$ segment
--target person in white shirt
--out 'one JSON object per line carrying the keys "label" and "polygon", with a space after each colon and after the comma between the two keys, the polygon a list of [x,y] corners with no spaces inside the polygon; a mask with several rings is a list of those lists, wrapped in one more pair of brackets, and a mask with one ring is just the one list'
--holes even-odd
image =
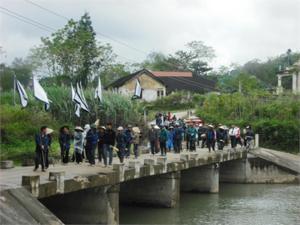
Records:
{"label": "person in white shirt", "polygon": [[236,147],[236,139],[237,141],[236,136],[237,132],[235,124],[234,126],[233,124],[229,130],[229,135],[231,143],[231,147],[234,148]]}

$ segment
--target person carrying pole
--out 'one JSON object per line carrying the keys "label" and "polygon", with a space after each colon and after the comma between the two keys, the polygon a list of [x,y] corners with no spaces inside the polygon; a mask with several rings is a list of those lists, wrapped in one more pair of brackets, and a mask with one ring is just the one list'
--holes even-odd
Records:
{"label": "person carrying pole", "polygon": [[40,129],[40,133],[35,135],[36,150],[35,151],[35,166],[34,170],[35,172],[38,168],[41,163],[42,171],[45,172],[45,162],[49,159],[45,159],[45,152],[48,151],[49,141],[48,135],[46,134],[47,130],[47,126],[42,126]]}

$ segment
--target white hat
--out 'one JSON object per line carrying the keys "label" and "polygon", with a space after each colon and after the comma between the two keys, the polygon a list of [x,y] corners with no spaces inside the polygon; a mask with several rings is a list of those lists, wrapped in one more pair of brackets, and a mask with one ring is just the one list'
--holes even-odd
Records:
{"label": "white hat", "polygon": [[211,124],[209,125],[207,126],[213,128],[215,127]]}
{"label": "white hat", "polygon": [[87,123],[84,127],[85,130],[90,129],[90,125],[88,124]]}
{"label": "white hat", "polygon": [[116,129],[119,131],[123,130],[123,128],[124,127],[120,126]]}
{"label": "white hat", "polygon": [[138,133],[140,133],[140,131],[139,127],[134,127],[132,128],[133,132]]}
{"label": "white hat", "polygon": [[158,125],[156,125],[155,124],[154,129],[160,129]]}
{"label": "white hat", "polygon": [[106,127],[105,126],[101,126],[98,128],[106,130]]}
{"label": "white hat", "polygon": [[47,135],[53,133],[54,130],[50,128],[46,128],[46,133]]}
{"label": "white hat", "polygon": [[82,127],[78,126],[76,126],[75,129],[77,131],[82,131],[83,132],[84,131]]}

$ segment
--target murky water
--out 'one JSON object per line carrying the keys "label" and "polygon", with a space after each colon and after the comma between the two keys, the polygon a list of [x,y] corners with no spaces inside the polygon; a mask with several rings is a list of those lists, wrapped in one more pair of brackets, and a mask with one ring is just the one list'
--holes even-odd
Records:
{"label": "murky water", "polygon": [[179,207],[173,209],[155,208],[124,206],[120,206],[120,224],[186,224],[190,225],[209,224],[248,225],[300,225],[300,185],[285,185],[227,184],[221,184],[219,194],[214,194],[182,193]]}

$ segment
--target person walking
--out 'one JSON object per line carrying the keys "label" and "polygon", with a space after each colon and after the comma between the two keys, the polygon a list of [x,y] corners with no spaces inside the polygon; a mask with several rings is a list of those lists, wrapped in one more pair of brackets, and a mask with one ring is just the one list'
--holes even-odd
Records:
{"label": "person walking", "polygon": [[255,135],[250,125],[249,124],[246,128],[245,136],[244,141],[244,145],[248,151],[249,149],[250,151],[251,146],[252,148],[252,143],[254,139]]}
{"label": "person walking", "polygon": [[198,133],[198,140],[199,144],[197,145],[200,145],[200,140],[201,142],[201,148],[204,148],[206,143],[206,137],[207,129],[202,125],[204,124],[200,124],[199,126]]}
{"label": "person walking", "polygon": [[195,144],[196,140],[197,132],[193,124],[191,123],[190,123],[188,128],[187,131],[188,142],[189,142],[188,146],[190,151],[196,151],[196,146]]}
{"label": "person walking", "polygon": [[133,138],[134,154],[135,158],[137,159],[139,155],[138,147],[139,147],[141,133],[139,127],[135,126],[135,128],[134,126],[132,130],[133,132]]}
{"label": "person walking", "polygon": [[168,132],[166,128],[163,126],[162,126],[159,136],[160,147],[161,153],[162,156],[166,156],[167,151],[166,150],[166,144],[168,136]]}
{"label": "person walking", "polygon": [[125,154],[126,158],[129,158],[130,157],[130,153],[132,142],[133,136],[132,129],[132,125],[128,125],[126,130],[125,130],[126,146]]}
{"label": "person walking", "polygon": [[234,149],[236,148],[236,134],[235,125],[231,125],[231,128],[229,130],[229,135],[231,144],[231,148]]}
{"label": "person walking", "polygon": [[[113,156],[113,146],[115,146],[116,133],[115,132],[112,128],[112,123],[108,122],[106,128],[104,138],[105,158],[106,157],[110,158],[109,159],[108,163],[111,167],[112,164]],[[107,159],[106,162],[104,161],[106,167],[107,165]]]}
{"label": "person walking", "polygon": [[74,136],[74,152],[75,162],[78,164],[82,163],[83,147],[83,141],[84,141],[83,137],[83,133],[84,129],[79,126],[77,126],[75,127]]}
{"label": "person walking", "polygon": [[183,130],[179,125],[179,123],[177,123],[175,124],[174,137],[174,149],[175,153],[180,153],[182,146],[182,136],[184,131]]}
{"label": "person walking", "polygon": [[216,135],[216,131],[214,130],[214,126],[212,125],[207,126],[209,127],[208,131],[207,132],[207,146],[209,150],[210,153],[212,148],[213,151],[215,151],[215,147]]}
{"label": "person walking", "polygon": [[61,151],[61,162],[65,164],[67,164],[69,161],[69,152],[71,144],[71,140],[72,138],[70,133],[69,128],[68,126],[64,126],[60,128],[59,142]]}
{"label": "person walking", "polygon": [[98,136],[98,162],[101,163],[103,158],[103,160],[105,165],[107,164],[107,158],[105,153],[104,142],[105,130],[107,129],[103,126],[101,126],[99,127]]}
{"label": "person walking", "polygon": [[156,128],[155,130],[155,123],[151,123],[151,128],[150,128],[148,133],[148,137],[150,144],[151,154],[154,155],[155,155],[156,151],[156,147],[158,138],[158,132]]}
{"label": "person walking", "polygon": [[236,130],[234,131],[236,138],[236,145],[239,144],[242,148],[243,146],[243,145],[242,141],[240,128],[237,126],[236,125],[234,129]]}
{"label": "person walking", "polygon": [[216,132],[217,140],[218,150],[223,150],[224,146],[225,146],[226,138],[226,132],[225,127],[221,125],[222,126],[219,126],[217,131]]}
{"label": "person walking", "polygon": [[97,146],[98,140],[98,135],[97,131],[96,126],[97,125],[93,124],[92,123],[91,128],[88,132],[86,136],[86,143],[85,148],[87,156],[88,161],[92,167],[93,166],[95,165],[95,151]]}
{"label": "person walking", "polygon": [[86,142],[86,138],[87,134],[90,129],[90,125],[89,124],[85,124],[83,134],[83,141],[84,151],[82,152],[82,156],[83,160],[85,157],[87,160],[87,155],[85,149]]}
{"label": "person walking", "polygon": [[170,126],[167,137],[167,149],[170,153],[174,148],[174,140],[175,136],[174,127],[172,126]]}
{"label": "person walking", "polygon": [[125,133],[123,131],[123,127],[121,126],[117,128],[116,141],[118,152],[117,153],[121,164],[122,162],[123,164],[124,159],[126,144],[127,146],[127,141]]}
{"label": "person walking", "polygon": [[45,152],[48,151],[49,141],[48,135],[46,134],[47,128],[47,126],[42,126],[40,129],[40,130],[39,134],[36,134],[35,137],[36,148],[35,153],[35,166],[34,170],[35,172],[38,168],[41,163],[42,171],[45,172],[45,161],[49,160],[47,159],[45,159]]}

